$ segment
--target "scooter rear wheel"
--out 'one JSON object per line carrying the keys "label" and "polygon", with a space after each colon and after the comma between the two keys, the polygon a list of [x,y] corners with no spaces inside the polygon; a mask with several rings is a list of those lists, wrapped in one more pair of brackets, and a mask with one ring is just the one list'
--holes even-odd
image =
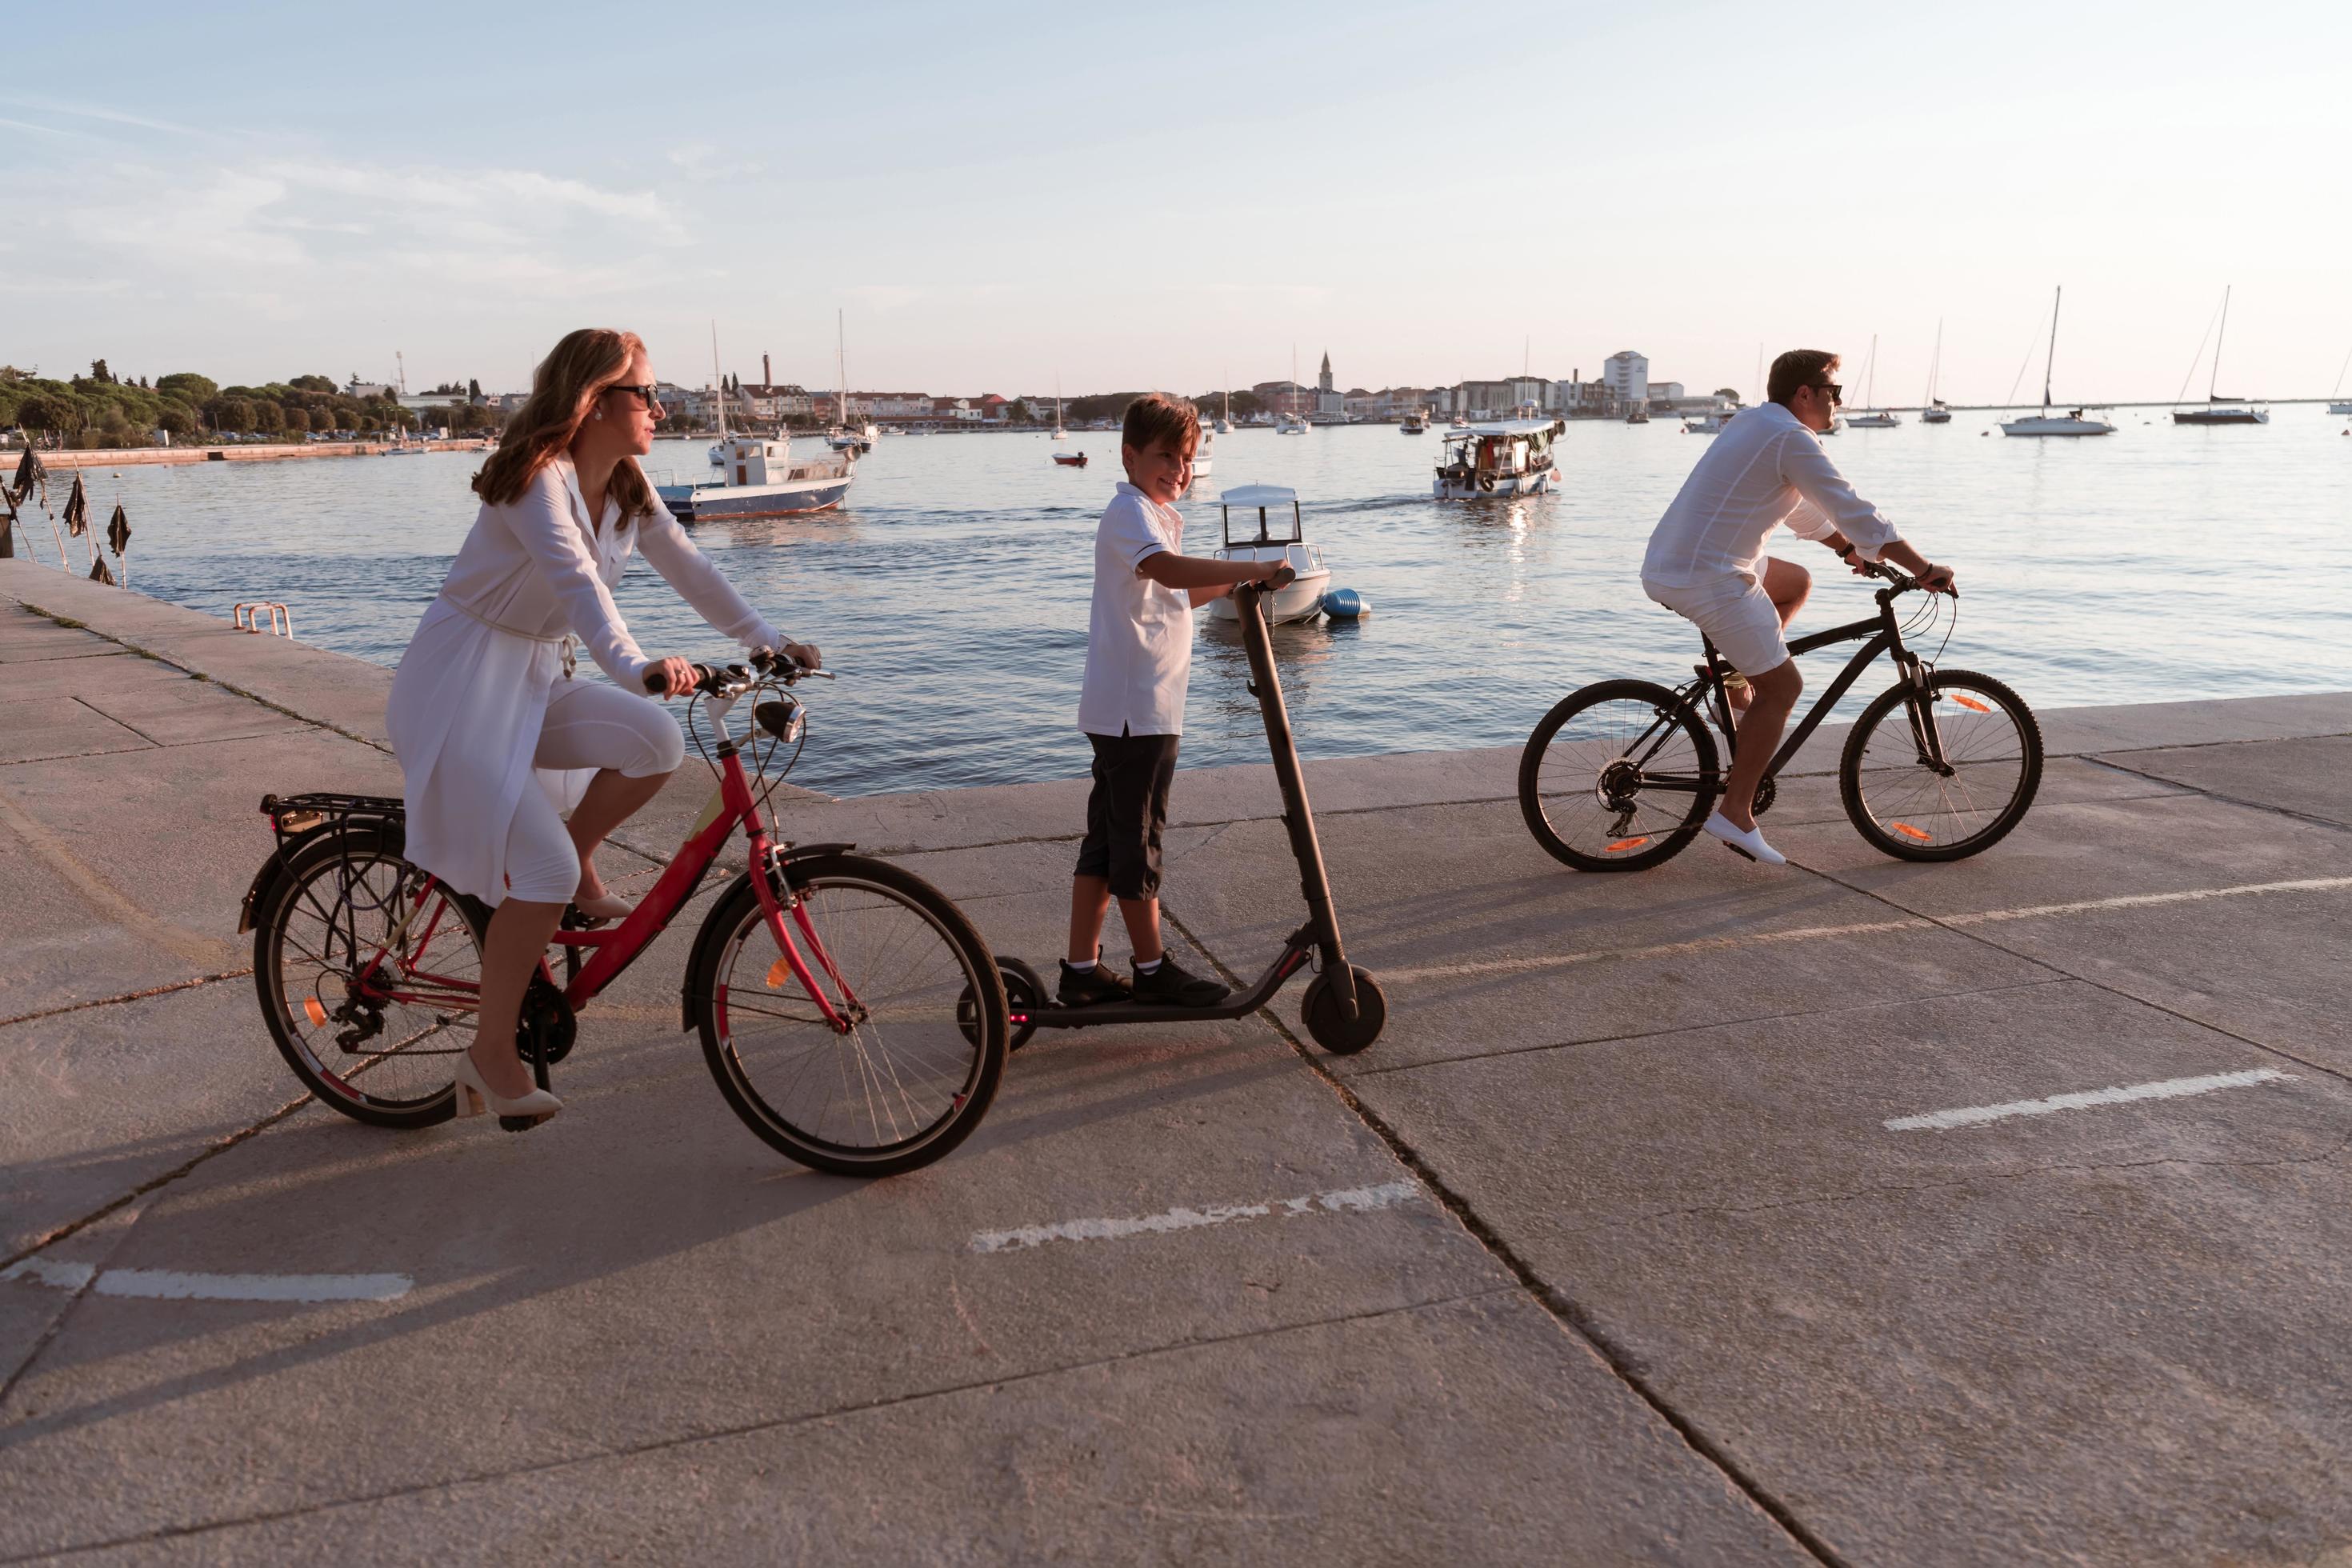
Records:
{"label": "scooter rear wheel", "polygon": [[1043,981],[1037,971],[1022,959],[999,956],[998,963],[1010,1015],[1014,1021],[1007,1049],[1017,1052],[1035,1035],[1036,1026],[1032,1020],[1036,1010],[1051,1004]]}
{"label": "scooter rear wheel", "polygon": [[1357,1017],[1351,1022],[1345,1016],[1328,971],[1316,975],[1304,993],[1302,1020],[1316,1043],[1330,1055],[1352,1055],[1374,1044],[1385,1026],[1385,996],[1370,971],[1350,964],[1358,1002]]}

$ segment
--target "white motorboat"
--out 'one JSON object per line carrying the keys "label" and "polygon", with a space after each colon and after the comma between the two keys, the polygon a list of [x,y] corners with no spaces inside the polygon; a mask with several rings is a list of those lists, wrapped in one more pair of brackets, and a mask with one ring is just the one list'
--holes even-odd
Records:
{"label": "white motorboat", "polygon": [[1213,469],[1214,437],[1213,431],[1202,429],[1191,469],[1196,480],[1209,476]]}
{"label": "white motorboat", "polygon": [[1277,415],[1275,426],[1277,435],[1302,435],[1307,433],[1311,427],[1307,420],[1297,415],[1286,412]]}
{"label": "white motorboat", "polygon": [[1717,435],[1738,411],[1735,409],[1727,412],[1713,412],[1685,419],[1683,426],[1683,433],[1708,436]]}
{"label": "white motorboat", "polygon": [[1870,354],[1865,365],[1865,393],[1864,406],[1861,411],[1843,416],[1846,427],[1871,429],[1898,427],[1902,423],[1899,416],[1890,411],[1874,406],[1874,367],[1877,336],[1874,333]]}
{"label": "white motorboat", "polygon": [[[1223,542],[1213,554],[1218,560],[1287,562],[1296,574],[1295,581],[1276,592],[1266,605],[1270,624],[1307,620],[1318,614],[1330,574],[1318,547],[1305,541],[1296,490],[1282,487],[1254,485],[1225,491],[1220,497]],[[1239,609],[1229,594],[1210,601],[1213,619],[1237,620]],[[1244,525],[1237,533],[1234,524],[1238,521]]]}
{"label": "white motorboat", "polygon": [[1428,427],[1428,422],[1423,411],[1415,410],[1406,415],[1401,422],[1400,432],[1408,436],[1424,434]]}
{"label": "white motorboat", "polygon": [[655,486],[661,501],[682,524],[721,518],[774,517],[833,510],[845,499],[855,477],[854,455],[795,462],[790,456],[788,439],[739,437],[721,444],[722,458],[709,479],[685,484],[667,483]]}
{"label": "white motorboat", "polygon": [[2061,414],[2052,413],[2051,390],[2059,307],[2063,300],[2063,285],[2053,292],[2053,306],[2050,345],[2045,360],[2045,386],[2040,414],[2000,422],[2005,437],[2077,437],[2098,436],[2114,433],[2116,426],[2088,416],[2082,407]]}
{"label": "white motorboat", "polygon": [[1554,418],[1497,421],[1444,433],[1432,489],[1434,499],[1477,499],[1537,495],[1557,488],[1558,473],[1552,446],[1565,430],[1565,420]]}

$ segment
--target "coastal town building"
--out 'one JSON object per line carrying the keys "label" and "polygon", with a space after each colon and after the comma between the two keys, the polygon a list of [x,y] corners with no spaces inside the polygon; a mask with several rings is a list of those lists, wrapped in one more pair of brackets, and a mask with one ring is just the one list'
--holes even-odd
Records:
{"label": "coastal town building", "polygon": [[1620,411],[1646,405],[1650,397],[1647,356],[1627,349],[1612,354],[1604,363],[1601,379]]}
{"label": "coastal town building", "polygon": [[1318,416],[1331,419],[1343,419],[1346,413],[1346,396],[1336,390],[1333,372],[1328,349],[1323,355],[1318,374],[1314,411]]}

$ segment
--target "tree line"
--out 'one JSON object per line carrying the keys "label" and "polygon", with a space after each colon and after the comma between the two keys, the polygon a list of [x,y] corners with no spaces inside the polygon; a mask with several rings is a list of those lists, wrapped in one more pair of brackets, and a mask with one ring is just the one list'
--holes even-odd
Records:
{"label": "tree line", "polygon": [[[59,381],[10,365],[0,365],[0,429],[21,428],[30,436],[50,437],[68,447],[148,447],[161,430],[176,442],[257,436],[299,440],[311,432],[372,436],[414,430],[421,424],[418,413],[402,408],[390,392],[353,397],[324,375],[304,374],[258,386],[220,384],[204,374],[183,372],[148,379],[115,376],[102,358],[92,363],[89,374]],[[454,431],[467,433],[497,429],[503,416],[491,409],[462,404],[443,416]],[[462,397],[467,390],[451,385],[445,390]]]}

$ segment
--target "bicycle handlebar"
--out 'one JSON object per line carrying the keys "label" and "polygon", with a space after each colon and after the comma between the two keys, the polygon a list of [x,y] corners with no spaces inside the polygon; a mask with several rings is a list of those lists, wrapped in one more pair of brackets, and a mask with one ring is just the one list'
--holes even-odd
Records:
{"label": "bicycle handlebar", "polygon": [[[689,666],[695,672],[694,689],[707,695],[728,695],[747,689],[751,682],[753,669],[790,686],[812,675],[833,680],[835,672],[813,668],[778,650],[754,649],[749,653],[750,668],[739,664],[721,667],[696,661]],[[649,668],[642,679],[647,691],[656,696],[674,695],[660,679],[659,668]]]}
{"label": "bicycle handlebar", "polygon": [[[1889,598],[1912,590],[1927,591],[1919,579],[1884,563],[1864,561],[1863,574],[1885,580],[1891,586],[1883,591]],[[1948,584],[1942,591],[1958,599],[1957,584]],[[1850,544],[1848,552],[1840,552],[1839,558],[1843,561],[1853,551]]]}

